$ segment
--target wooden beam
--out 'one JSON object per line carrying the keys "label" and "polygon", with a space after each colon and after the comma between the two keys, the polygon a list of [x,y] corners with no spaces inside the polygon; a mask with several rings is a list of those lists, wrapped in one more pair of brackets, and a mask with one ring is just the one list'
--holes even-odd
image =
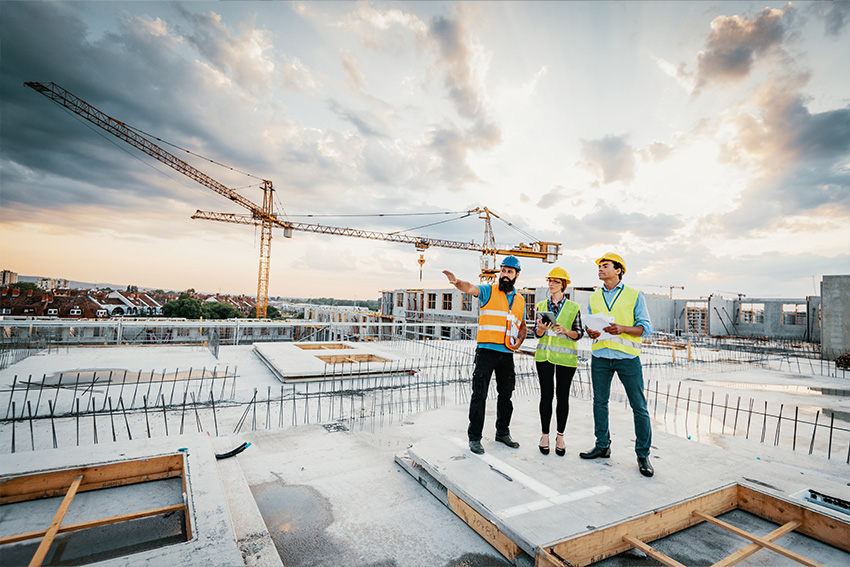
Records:
{"label": "wooden beam", "polygon": [[29,564],[29,567],[40,567],[45,558],[60,527],[66,513],[83,479],[83,475],[79,475],[74,478],[67,492],[49,527]]}
{"label": "wooden beam", "polygon": [[686,567],[686,566],[642,541],[629,535],[623,536],[623,540],[629,543],[633,546],[641,550],[649,556],[663,564],[669,567]]}
{"label": "wooden beam", "polygon": [[62,495],[76,476],[81,475],[85,476],[85,481],[79,488],[78,492],[83,492],[181,476],[183,472],[183,454],[176,454],[159,457],[126,461],[115,463],[0,478],[0,505]]}
{"label": "wooden beam", "polygon": [[774,523],[782,525],[790,521],[798,521],[802,523],[795,531],[850,553],[850,523],[845,522],[776,497],[767,495],[744,485],[738,485],[739,495],[739,508]]}
{"label": "wooden beam", "polygon": [[649,542],[679,531],[702,521],[691,514],[694,509],[701,510],[712,515],[717,515],[733,510],[737,507],[738,493],[736,484],[703,495],[606,528],[597,529],[575,537],[546,545],[554,556],[562,558],[577,567],[582,567],[628,550],[632,545],[623,540],[624,536],[631,535],[645,542]]}
{"label": "wooden beam", "polygon": [[758,536],[756,536],[742,529],[714,517],[695,510],[693,514],[732,533],[749,540],[759,545],[809,567],[824,567],[824,566],[812,560],[786,549]]}
{"label": "wooden beam", "polygon": [[453,493],[451,490],[447,490],[448,501],[450,509],[467,524],[471,527],[507,559],[512,560],[524,551],[504,534],[492,523]]}
{"label": "wooden beam", "polygon": [[[176,504],[168,506],[104,518],[71,524],[61,525],[57,533],[66,533],[116,523],[169,513],[174,511],[185,510],[185,504]],[[11,535],[0,538],[0,545],[14,543],[44,536],[47,532],[47,530],[34,531]]]}
{"label": "wooden beam", "polygon": [[[757,543],[752,543],[747,546],[739,550],[720,561],[715,563],[712,567],[731,567],[762,549],[764,548]],[[787,523],[762,537],[762,539],[773,542],[794,530],[800,526],[800,522],[794,521]]]}

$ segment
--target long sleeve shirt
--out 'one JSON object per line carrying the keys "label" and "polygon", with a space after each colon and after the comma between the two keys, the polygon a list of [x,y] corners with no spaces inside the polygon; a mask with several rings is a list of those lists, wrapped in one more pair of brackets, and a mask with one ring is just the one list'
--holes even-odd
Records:
{"label": "long sleeve shirt", "polygon": [[[580,309],[576,312],[576,316],[572,326],[571,330],[578,333],[577,339],[571,339],[577,341],[583,337],[585,332],[581,319]],[[563,305],[566,298],[565,296],[560,300],[562,301],[556,303],[550,298],[548,301],[548,310],[557,316]],[[535,336],[537,336],[537,330],[540,326],[535,312],[535,329],[534,327]]]}
{"label": "long sleeve shirt", "polygon": [[[654,332],[650,319],[645,297],[640,291],[634,309],[634,321],[633,326],[643,326],[643,331],[641,337],[648,336]],[[635,358],[635,355],[633,355],[607,348],[603,348],[592,352],[593,356],[611,359],[624,359]],[[611,304],[624,286],[622,281],[610,291],[603,285],[601,290],[606,303]],[[592,308],[588,304],[588,312],[592,314]]]}

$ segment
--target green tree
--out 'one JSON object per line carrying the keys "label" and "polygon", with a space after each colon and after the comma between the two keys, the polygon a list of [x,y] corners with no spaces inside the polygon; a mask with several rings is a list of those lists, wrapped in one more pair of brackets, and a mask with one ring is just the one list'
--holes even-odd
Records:
{"label": "green tree", "polygon": [[202,314],[202,305],[200,301],[190,296],[184,292],[178,299],[164,304],[162,308],[163,315],[167,317],[174,317],[190,319],[199,319]]}
{"label": "green tree", "polygon": [[206,319],[220,319],[239,318],[240,316],[239,312],[232,304],[221,302],[207,302],[202,305],[201,312],[202,316]]}
{"label": "green tree", "polygon": [[[276,307],[270,305],[267,306],[266,317],[269,319],[278,319],[282,316],[280,312]],[[256,306],[249,311],[248,318],[256,318]]]}
{"label": "green tree", "polygon": [[128,285],[126,291],[128,293],[139,293],[138,286],[134,285]]}
{"label": "green tree", "polygon": [[30,282],[19,282],[13,283],[6,286],[11,289],[18,289],[22,291],[27,291],[31,290],[35,291],[39,290],[38,286],[34,283]]}

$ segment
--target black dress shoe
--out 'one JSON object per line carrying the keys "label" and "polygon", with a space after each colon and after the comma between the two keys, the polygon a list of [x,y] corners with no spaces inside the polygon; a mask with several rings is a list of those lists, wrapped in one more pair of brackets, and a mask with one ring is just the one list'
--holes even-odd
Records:
{"label": "black dress shoe", "polygon": [[649,457],[638,457],[637,460],[639,465],[639,469],[642,475],[648,477],[652,477],[654,474],[654,470],[652,466],[649,461]]}
{"label": "black dress shoe", "polygon": [[511,448],[519,448],[520,444],[513,440],[509,434],[505,435],[495,435],[495,441],[500,442]]}
{"label": "black dress shoe", "polygon": [[586,459],[609,458],[611,453],[609,447],[602,448],[598,447],[594,447],[593,449],[587,452],[583,452],[579,454],[581,458]]}
{"label": "black dress shoe", "polygon": [[484,449],[480,441],[475,441],[469,440],[469,447],[472,452],[476,454],[484,454]]}
{"label": "black dress shoe", "polygon": [[556,438],[556,444],[555,451],[556,455],[564,457],[566,451],[565,447],[558,447],[557,444],[557,438],[563,438],[563,434],[558,434]]}
{"label": "black dress shoe", "polygon": [[548,455],[550,452],[550,450],[548,446],[543,446],[539,445],[538,447],[540,451],[543,455]]}

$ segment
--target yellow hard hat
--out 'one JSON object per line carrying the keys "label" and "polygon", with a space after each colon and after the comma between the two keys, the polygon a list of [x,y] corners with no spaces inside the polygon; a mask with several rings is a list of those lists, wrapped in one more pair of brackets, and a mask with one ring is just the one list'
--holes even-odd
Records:
{"label": "yellow hard hat", "polygon": [[608,252],[604,255],[596,260],[595,262],[598,266],[603,261],[607,260],[619,263],[622,267],[624,275],[626,272],[626,265],[622,257],[615,253]]}
{"label": "yellow hard hat", "polygon": [[567,271],[560,267],[554,267],[550,272],[546,278],[560,279],[565,281],[565,287],[571,283],[570,277]]}

